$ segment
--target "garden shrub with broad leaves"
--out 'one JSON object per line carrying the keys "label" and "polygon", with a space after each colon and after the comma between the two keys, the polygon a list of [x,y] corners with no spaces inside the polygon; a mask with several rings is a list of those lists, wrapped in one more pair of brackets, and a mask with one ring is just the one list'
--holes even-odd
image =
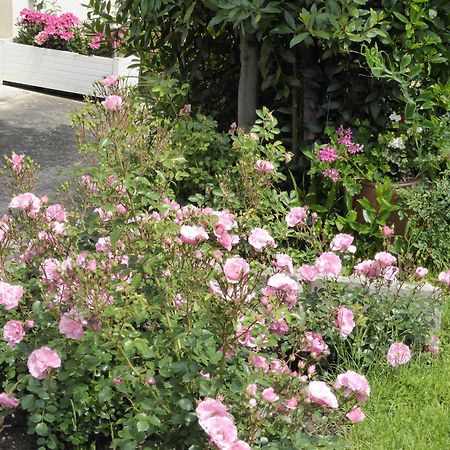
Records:
{"label": "garden shrub with broad leaves", "polygon": [[[97,165],[79,179],[79,191],[69,190],[65,206],[34,195],[33,165],[28,158],[13,154],[5,169],[16,183],[8,212],[0,220],[0,314],[4,340],[0,346],[1,415],[20,407],[26,412],[29,431],[37,433],[39,448],[86,447],[103,439],[117,449],[252,449],[344,448],[345,444],[336,435],[338,429],[365,419],[361,407],[371,390],[362,371],[380,355],[393,366],[406,363],[423,345],[434,354],[438,345],[437,336],[430,336],[433,310],[414,303],[416,291],[405,298],[395,294],[408,275],[400,273],[395,256],[385,252],[356,264],[352,235],[338,234],[329,244],[319,237],[314,214],[301,206],[285,206],[286,195],[276,192],[272,185],[284,155],[270,130],[271,116],[266,110],[251,134],[235,131],[231,150],[238,154],[226,180],[218,177],[221,207],[178,203],[174,197],[180,164],[189,175],[189,158],[180,142],[173,145],[178,123],[152,117],[150,108],[119,89],[118,81],[109,76],[100,88],[107,98],[102,102],[90,102],[78,118],[84,125],[82,150],[96,159]],[[365,281],[360,291],[340,288],[337,277],[347,269]],[[304,261],[289,257],[289,243],[297,239],[311,242]],[[443,286],[450,286],[450,270],[438,277]],[[423,280],[427,270],[422,268],[411,276]],[[437,304],[442,294],[436,290],[431,296]]]}

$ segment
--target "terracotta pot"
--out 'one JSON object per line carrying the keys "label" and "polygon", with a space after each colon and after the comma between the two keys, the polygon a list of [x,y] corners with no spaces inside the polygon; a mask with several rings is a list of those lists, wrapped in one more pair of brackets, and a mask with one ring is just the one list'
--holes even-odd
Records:
{"label": "terracotta pot", "polygon": [[[376,183],[368,180],[362,180],[361,183],[362,188],[359,194],[354,197],[353,202],[353,206],[357,213],[358,222],[362,223],[366,223],[363,217],[363,208],[357,200],[365,197],[374,207],[378,212],[379,206],[376,196]],[[400,235],[404,234],[407,223],[407,218],[401,219],[396,211],[388,217],[387,222],[388,226],[394,226],[395,234]],[[397,188],[408,188],[417,185],[421,181],[419,176],[411,180],[400,182],[392,182],[392,188],[391,203],[396,204],[397,200]]]}

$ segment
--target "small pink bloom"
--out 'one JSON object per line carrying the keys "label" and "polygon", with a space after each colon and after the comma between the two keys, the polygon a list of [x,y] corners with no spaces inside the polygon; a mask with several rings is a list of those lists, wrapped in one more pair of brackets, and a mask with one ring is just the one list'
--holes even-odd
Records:
{"label": "small pink bloom", "polygon": [[316,280],[318,275],[318,271],[315,266],[308,265],[304,265],[299,268],[298,273],[301,278],[306,281],[311,282],[312,282]]}
{"label": "small pink bloom", "polygon": [[326,177],[330,178],[333,183],[337,183],[340,179],[340,174],[338,170],[327,168],[329,169],[325,169],[322,174]]}
{"label": "small pink bloom", "polygon": [[387,226],[383,226],[381,230],[381,231],[384,236],[388,236],[392,235],[394,231],[391,227]]}
{"label": "small pink bloom", "polygon": [[289,331],[289,327],[286,322],[282,319],[279,319],[271,324],[269,330],[273,333],[279,336],[283,336]]}
{"label": "small pink bloom", "polygon": [[123,381],[124,380],[120,377],[114,377],[112,381],[113,381],[113,383],[117,384],[121,384]]}
{"label": "small pink bloom", "polygon": [[272,403],[278,400],[279,398],[272,387],[270,387],[265,389],[264,389],[262,393],[262,398],[268,403]]}
{"label": "small pink bloom", "polygon": [[228,416],[228,410],[226,406],[219,400],[211,398],[207,398],[204,400],[199,402],[195,412],[199,422],[203,422],[212,417],[219,416]]}
{"label": "small pink bloom", "polygon": [[337,315],[336,324],[340,331],[340,335],[343,337],[347,337],[352,331],[355,326],[354,317],[353,312],[349,309],[344,306],[340,306],[337,310]]}
{"label": "small pink bloom", "polygon": [[15,408],[20,405],[20,400],[14,397],[8,396],[5,392],[1,392],[3,393],[0,393],[0,406],[6,408]]}
{"label": "small pink bloom", "polygon": [[334,389],[339,389],[345,386],[346,390],[344,392],[344,397],[347,397],[354,392],[357,396],[357,401],[361,403],[365,401],[370,394],[370,387],[367,380],[364,376],[357,373],[353,371],[347,371],[346,373],[338,375],[335,383],[334,384]]}
{"label": "small pink bloom", "polygon": [[248,241],[253,248],[258,252],[261,252],[264,247],[268,246],[274,248],[277,246],[273,238],[266,230],[259,228],[254,228],[251,232],[250,236],[248,237]]}
{"label": "small pink bloom", "polygon": [[100,82],[104,87],[108,87],[117,83],[118,79],[119,78],[115,75],[109,75],[101,80]]}
{"label": "small pink bloom", "polygon": [[381,267],[395,266],[397,261],[395,256],[387,252],[380,252],[376,254],[374,259],[376,260]]}
{"label": "small pink bloom", "polygon": [[248,403],[249,407],[253,408],[256,407],[257,403],[257,400],[255,398],[251,398],[253,399],[250,399]]}
{"label": "small pink bloom", "polygon": [[289,293],[297,293],[299,288],[296,281],[290,277],[281,273],[272,275],[267,282],[267,286],[276,290],[280,290]]}
{"label": "small pink bloom", "polygon": [[201,227],[197,226],[190,226],[184,225],[180,227],[180,236],[182,243],[187,244],[197,244],[202,242],[208,239],[209,237],[205,230]]}
{"label": "small pink bloom", "polygon": [[0,280],[0,305],[3,305],[6,310],[10,310],[18,306],[19,302],[23,296],[24,290],[21,286],[12,285],[4,282]]}
{"label": "small pink bloom", "polygon": [[228,450],[251,450],[251,449],[250,445],[245,442],[241,440],[240,440],[233,443],[225,449]]}
{"label": "small pink bloom", "polygon": [[303,207],[293,207],[295,208],[291,208],[290,212],[287,214],[285,219],[289,227],[293,227],[305,225],[307,217],[307,212],[305,208]]}
{"label": "small pink bloom", "polygon": [[21,173],[24,167],[23,167],[22,163],[25,157],[25,155],[18,155],[13,152],[11,157],[12,169],[15,173]]}
{"label": "small pink bloom", "polygon": [[231,417],[225,416],[215,416],[203,421],[199,421],[200,425],[219,449],[229,448],[230,445],[236,442],[237,438],[237,429],[232,420]]}
{"label": "small pink bloom", "polygon": [[255,395],[257,391],[257,385],[255,384],[250,384],[247,386],[246,393],[250,395]]}
{"label": "small pink bloom", "polygon": [[46,219],[50,222],[55,221],[61,222],[65,222],[67,219],[67,214],[64,208],[59,204],[54,204],[49,206],[48,205],[45,215],[46,215]]}
{"label": "small pink bloom", "polygon": [[358,407],[354,407],[350,412],[346,414],[346,417],[353,423],[358,423],[364,420],[365,419],[365,415],[362,410]]}
{"label": "small pink bloom", "polygon": [[238,257],[228,258],[225,263],[223,269],[228,282],[233,283],[237,283],[243,279],[249,272],[250,268],[249,264],[242,258]]}
{"label": "small pink bloom", "polygon": [[449,270],[445,272],[444,271],[442,272],[438,275],[438,280],[443,283],[446,284],[447,284],[448,287],[450,287],[450,270]]}
{"label": "small pink bloom", "polygon": [[147,377],[145,380],[146,383],[151,385],[155,385],[156,383],[156,381],[154,377]]}
{"label": "small pink bloom", "polygon": [[8,347],[14,347],[17,343],[21,342],[25,334],[24,329],[20,321],[14,320],[10,320],[4,325],[3,330],[3,334],[5,341],[6,339]]}
{"label": "small pink bloom", "polygon": [[342,269],[342,264],[341,260],[338,256],[331,252],[325,252],[320,255],[316,260],[315,267],[319,275],[323,277],[337,277]]}
{"label": "small pink bloom", "polygon": [[106,98],[102,103],[103,106],[107,109],[111,111],[115,111],[119,110],[122,105],[123,101],[121,97],[116,95],[111,95]]}
{"label": "small pink bloom", "polygon": [[25,320],[24,324],[25,328],[29,328],[29,329],[33,328],[35,324],[34,320]]}
{"label": "small pink bloom", "polygon": [[292,260],[290,256],[286,254],[277,254],[274,263],[277,269],[281,270],[285,270],[289,272],[292,276],[294,274],[294,270]]}
{"label": "small pink bloom", "polygon": [[249,363],[256,369],[262,369],[265,371],[269,369],[269,366],[267,362],[266,358],[263,357],[258,355],[254,355],[250,360]]}
{"label": "small pink bloom", "polygon": [[30,217],[34,217],[35,214],[40,211],[41,204],[41,200],[32,193],[24,193],[12,198],[12,199],[9,205],[10,209],[17,209],[20,211],[26,211]]}
{"label": "small pink bloom", "polygon": [[59,368],[61,365],[61,360],[56,352],[47,347],[43,347],[33,351],[30,355],[28,359],[27,365],[31,375],[36,378],[42,380],[46,375],[52,368]]}
{"label": "small pink bloom", "polygon": [[59,324],[59,329],[60,333],[64,335],[68,338],[78,340],[83,338],[84,332],[83,325],[87,324],[83,319],[80,313],[78,313],[74,310],[65,313],[61,316]]}
{"label": "small pink bloom", "polygon": [[257,160],[256,165],[256,171],[259,173],[270,173],[274,171],[274,166],[270,161],[262,160]]}
{"label": "small pink bloom", "polygon": [[421,279],[425,277],[428,273],[428,269],[427,269],[423,267],[417,267],[415,271],[415,276],[419,279]]}
{"label": "small pink bloom", "polygon": [[338,402],[336,397],[331,390],[324,382],[320,381],[311,381],[308,386],[307,391],[307,396],[310,401],[318,404],[332,408],[338,408]]}
{"label": "small pink bloom", "polygon": [[425,349],[431,353],[433,355],[437,354],[439,352],[439,348],[440,342],[438,336],[433,335],[431,336],[430,336],[428,345],[425,346]]}
{"label": "small pink bloom", "polygon": [[387,359],[390,364],[394,367],[405,364],[411,359],[411,354],[410,350],[408,346],[402,343],[393,343],[390,347],[387,354]]}
{"label": "small pink bloom", "polygon": [[286,403],[286,407],[293,410],[297,409],[298,405],[298,401],[296,397],[291,397]]}
{"label": "small pink bloom", "polygon": [[320,149],[317,155],[317,159],[320,161],[325,162],[334,162],[337,158],[338,160],[338,154],[337,152],[334,148],[327,146],[321,149]]}
{"label": "small pink bloom", "polygon": [[334,251],[343,252],[348,251],[351,253],[355,253],[356,251],[356,247],[352,244],[354,239],[353,236],[347,234],[341,233],[335,236],[332,241],[330,245],[331,250]]}
{"label": "small pink bloom", "polygon": [[303,342],[303,346],[301,350],[305,352],[310,352],[312,357],[316,358],[320,357],[323,353],[328,353],[328,346],[324,341],[320,333],[310,332],[306,332]]}

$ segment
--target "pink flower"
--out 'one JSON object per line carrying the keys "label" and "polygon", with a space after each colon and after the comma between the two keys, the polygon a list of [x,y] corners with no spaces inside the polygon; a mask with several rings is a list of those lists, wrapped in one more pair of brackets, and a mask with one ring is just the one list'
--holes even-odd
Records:
{"label": "pink flower", "polygon": [[428,342],[429,342],[428,345],[425,346],[425,350],[428,351],[433,355],[437,354],[439,352],[439,348],[440,342],[438,336],[434,335],[433,335],[429,337]]}
{"label": "pink flower", "polygon": [[346,414],[346,417],[353,423],[358,423],[364,420],[365,419],[365,415],[362,410],[358,407],[354,407],[350,412]]}
{"label": "pink flower", "polygon": [[22,163],[25,157],[25,155],[18,155],[13,152],[11,157],[12,169],[15,173],[21,173],[24,167],[23,167]]}
{"label": "pink flower", "polygon": [[310,332],[306,332],[304,337],[302,351],[311,353],[311,354],[315,359],[323,354],[328,352],[328,346],[324,341],[320,333]]}
{"label": "pink flower", "polygon": [[17,343],[21,342],[25,334],[24,329],[20,321],[14,320],[10,320],[4,325],[3,330],[3,334],[5,341],[6,339],[8,347],[14,347]]}
{"label": "pink flower", "polygon": [[347,337],[352,331],[355,326],[354,317],[353,312],[349,309],[342,305],[337,310],[337,315],[336,324],[340,331],[340,335],[343,337]]}
{"label": "pink flower", "polygon": [[302,279],[306,281],[311,282],[315,281],[318,275],[318,271],[315,266],[308,265],[304,265],[299,268],[298,273],[298,274]]}
{"label": "pink flower", "polygon": [[353,236],[347,234],[341,233],[335,236],[332,241],[330,245],[331,250],[334,251],[343,252],[348,251],[351,253],[355,253],[356,251],[356,247],[352,244],[354,239]]}
{"label": "pink flower", "polygon": [[24,290],[21,286],[11,285],[0,280],[0,304],[3,305],[6,310],[10,310],[18,306],[19,302],[23,296]]}
{"label": "pink flower", "polygon": [[8,396],[5,392],[1,392],[3,393],[0,393],[0,406],[4,407],[5,408],[15,408],[20,405],[20,400],[14,397],[12,397]]}
{"label": "pink flower", "polygon": [[335,383],[334,384],[334,389],[340,389],[341,387],[345,387],[344,397],[348,397],[352,393],[357,394],[357,401],[361,403],[365,401],[370,394],[370,387],[365,377],[353,371],[347,371],[346,373],[338,375]]}
{"label": "pink flower", "polygon": [[297,282],[290,277],[281,273],[272,275],[267,282],[267,286],[276,290],[280,290],[289,293],[297,293],[299,288]]}
{"label": "pink flower", "polygon": [[285,219],[288,226],[291,227],[295,227],[299,225],[305,225],[307,217],[307,212],[305,208],[303,207],[293,207],[295,208],[291,208],[290,212],[287,214]]}
{"label": "pink flower", "polygon": [[315,265],[317,271],[320,276],[327,277],[337,277],[342,269],[342,265],[341,260],[338,256],[331,252],[325,252],[320,255],[316,260]]}
{"label": "pink flower", "polygon": [[279,336],[283,336],[284,335],[289,331],[289,327],[286,322],[282,319],[279,319],[271,324],[269,330],[273,333]]}
{"label": "pink flower", "polygon": [[237,283],[243,279],[249,272],[250,268],[249,264],[242,258],[238,257],[228,258],[225,263],[223,269],[228,282],[233,283]]}
{"label": "pink flower", "polygon": [[296,397],[291,397],[286,403],[286,407],[293,410],[297,409],[298,405],[298,401]]}
{"label": "pink flower", "polygon": [[156,383],[156,381],[154,377],[148,377],[144,380],[145,382],[146,383],[151,385],[155,385]]}
{"label": "pink flower", "polygon": [[108,87],[117,83],[118,79],[119,78],[115,75],[109,75],[101,80],[100,82],[102,86],[107,87]]}
{"label": "pink flower", "polygon": [[253,408],[256,407],[257,404],[257,400],[255,398],[251,398],[248,403],[249,407]]}
{"label": "pink flower", "polygon": [[261,252],[264,247],[268,246],[274,248],[277,246],[273,238],[266,230],[259,228],[254,228],[251,232],[250,236],[248,237],[248,241],[253,248],[258,252]]}
{"label": "pink flower", "polygon": [[307,396],[309,400],[320,405],[326,406],[332,408],[338,408],[338,402],[336,397],[331,390],[324,382],[320,381],[311,381],[308,386],[307,391]]}
{"label": "pink flower", "polygon": [[106,98],[102,103],[103,106],[107,109],[111,111],[115,111],[119,110],[122,105],[123,101],[121,97],[116,95],[111,95]]}
{"label": "pink flower", "polygon": [[354,266],[354,270],[355,274],[360,276],[362,275],[366,276],[370,278],[376,278],[380,273],[380,268],[378,264],[378,263],[373,260],[365,260],[360,263]]}
{"label": "pink flower", "polygon": [[449,270],[445,272],[444,271],[439,274],[438,279],[441,282],[445,284],[447,284],[448,287],[450,287],[450,270]]}
{"label": "pink flower", "polygon": [[262,393],[262,398],[268,403],[272,403],[278,400],[279,398],[278,394],[277,396],[272,386],[268,388],[264,389]]}
{"label": "pink flower", "polygon": [[319,161],[328,162],[334,162],[337,158],[338,160],[338,155],[337,151],[333,148],[328,146],[319,150],[318,155],[317,153],[317,158]]}
{"label": "pink flower", "polygon": [[180,236],[182,243],[187,244],[197,244],[202,242],[208,239],[209,237],[205,230],[201,227],[197,226],[190,226],[184,225],[180,227]]}
{"label": "pink flower", "polygon": [[255,384],[250,384],[247,386],[246,393],[250,395],[255,395],[257,391],[257,385]]}
{"label": "pink flower", "polygon": [[16,209],[20,211],[26,211],[30,217],[34,217],[35,214],[40,211],[41,204],[41,200],[32,193],[25,193],[14,197],[9,204],[9,208]]}
{"label": "pink flower", "polygon": [[54,204],[49,206],[48,205],[45,215],[46,215],[46,219],[50,222],[55,221],[61,222],[65,222],[67,219],[67,214],[64,208],[59,204]]}
{"label": "pink flower", "polygon": [[389,349],[387,355],[387,359],[390,364],[394,367],[405,364],[411,359],[411,354],[410,350],[408,346],[402,343],[392,343]]}
{"label": "pink flower", "polygon": [[27,365],[31,375],[36,378],[42,380],[46,375],[52,368],[59,368],[61,365],[61,360],[57,353],[47,347],[43,347],[33,351],[30,355],[28,359]]}
{"label": "pink flower", "polygon": [[228,416],[228,410],[226,406],[219,400],[211,398],[207,398],[199,402],[196,409],[196,415],[199,421],[205,421],[210,418],[216,416]]}
{"label": "pink flower", "polygon": [[237,440],[237,429],[233,422],[232,417],[222,416],[215,416],[203,421],[199,421],[199,424],[217,446],[220,449],[226,449]]}
{"label": "pink flower", "polygon": [[250,365],[251,365],[256,369],[263,369],[264,371],[268,370],[269,366],[267,362],[266,358],[263,357],[258,355],[254,355],[249,361]]}
{"label": "pink flower", "polygon": [[245,442],[241,440],[240,440],[231,444],[230,446],[226,447],[226,450],[251,450],[251,449],[250,445]]}
{"label": "pink flower", "polygon": [[286,254],[277,254],[274,263],[277,269],[281,270],[285,270],[289,272],[289,273],[293,275],[294,274],[294,270],[292,260],[290,256]]}
{"label": "pink flower", "polygon": [[256,165],[256,171],[259,173],[270,173],[274,171],[274,166],[270,161],[262,160],[257,160]]}
{"label": "pink flower", "polygon": [[74,310],[70,310],[70,311],[63,314],[60,319],[59,325],[59,329],[60,333],[64,335],[68,338],[77,340],[82,338],[84,334],[83,326],[86,322],[82,318],[81,314],[80,314]]}
{"label": "pink flower", "polygon": [[384,236],[388,236],[392,235],[394,231],[391,227],[387,226],[383,226],[381,230],[381,231]]}
{"label": "pink flower", "polygon": [[25,328],[29,328],[29,329],[33,328],[35,324],[34,320],[25,320],[24,324]]}
{"label": "pink flower", "polygon": [[415,271],[415,276],[419,279],[421,279],[425,277],[428,273],[428,269],[427,269],[423,267],[417,267]]}
{"label": "pink flower", "polygon": [[113,383],[117,384],[121,384],[123,381],[124,380],[120,377],[114,377],[112,381],[113,381]]}
{"label": "pink flower", "polygon": [[333,183],[337,183],[340,179],[340,175],[339,171],[332,169],[328,169],[325,169],[322,173],[324,176],[330,178]]}
{"label": "pink flower", "polygon": [[397,261],[395,256],[387,252],[380,252],[376,254],[374,259],[376,260],[381,267],[395,266]]}

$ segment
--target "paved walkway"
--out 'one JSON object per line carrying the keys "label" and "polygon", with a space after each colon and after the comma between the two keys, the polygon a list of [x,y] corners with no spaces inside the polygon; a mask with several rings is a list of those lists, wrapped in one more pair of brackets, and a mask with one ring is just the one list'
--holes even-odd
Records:
{"label": "paved walkway", "polygon": [[[56,188],[69,176],[68,171],[81,164],[81,159],[77,153],[75,145],[76,141],[75,132],[70,126],[70,120],[69,116],[82,106],[81,101],[44,94],[9,86],[0,85],[0,165],[3,165],[3,155],[9,155],[14,151],[18,154],[24,154],[33,158],[40,166],[39,180],[36,191],[37,195],[49,195],[50,201],[55,201]],[[0,178],[0,213],[5,211],[10,200],[11,194],[5,190],[4,184]]]}

